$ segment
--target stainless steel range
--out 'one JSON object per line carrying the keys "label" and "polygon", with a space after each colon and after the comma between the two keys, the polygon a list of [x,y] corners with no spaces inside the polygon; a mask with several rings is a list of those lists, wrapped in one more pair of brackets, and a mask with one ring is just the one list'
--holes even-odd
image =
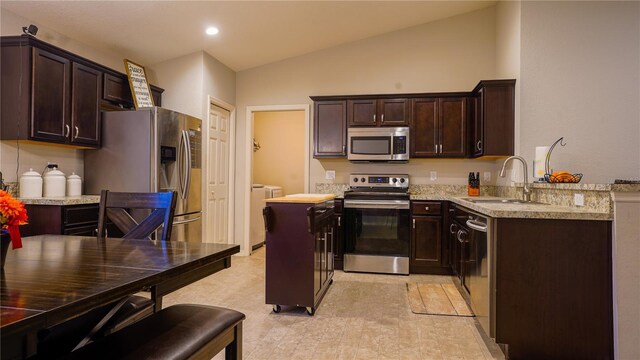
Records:
{"label": "stainless steel range", "polygon": [[410,200],[408,190],[410,177],[406,174],[350,174],[350,190],[345,192],[344,199],[345,253],[344,258],[344,271],[398,274],[409,274],[410,205]]}

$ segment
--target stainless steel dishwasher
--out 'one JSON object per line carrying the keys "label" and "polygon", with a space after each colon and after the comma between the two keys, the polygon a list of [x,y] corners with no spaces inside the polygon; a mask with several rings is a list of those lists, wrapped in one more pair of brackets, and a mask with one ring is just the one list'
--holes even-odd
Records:
{"label": "stainless steel dishwasher", "polygon": [[477,319],[484,330],[491,338],[495,338],[495,265],[493,265],[493,253],[495,243],[493,237],[493,219],[466,209],[469,214],[465,224],[469,231],[468,237],[469,247],[468,245],[469,253],[466,260],[469,292],[472,302],[472,307]]}

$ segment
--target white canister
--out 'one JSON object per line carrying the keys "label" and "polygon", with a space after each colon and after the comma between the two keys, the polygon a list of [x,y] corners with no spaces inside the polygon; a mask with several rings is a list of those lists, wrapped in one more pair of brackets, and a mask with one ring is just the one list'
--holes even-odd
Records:
{"label": "white canister", "polygon": [[71,175],[67,177],[66,184],[66,196],[71,197],[77,197],[81,196],[81,178],[73,172],[72,173]]}
{"label": "white canister", "polygon": [[21,198],[42,198],[42,190],[43,180],[40,174],[34,171],[31,167],[29,170],[21,175],[19,181],[19,194]]}
{"label": "white canister", "polygon": [[45,198],[54,197],[65,197],[65,191],[66,179],[64,173],[55,167],[50,171],[46,172],[43,177],[44,186],[43,195]]}

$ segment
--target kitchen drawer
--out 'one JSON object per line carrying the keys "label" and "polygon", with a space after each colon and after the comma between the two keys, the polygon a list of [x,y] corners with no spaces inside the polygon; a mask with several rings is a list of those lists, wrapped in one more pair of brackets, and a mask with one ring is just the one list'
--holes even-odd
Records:
{"label": "kitchen drawer", "polygon": [[417,201],[413,201],[411,204],[411,211],[412,215],[441,215],[441,210],[442,206],[441,202]]}
{"label": "kitchen drawer", "polygon": [[62,218],[64,227],[69,227],[78,225],[89,224],[97,224],[98,220],[99,204],[91,204],[87,205],[83,205],[65,206],[63,208]]}

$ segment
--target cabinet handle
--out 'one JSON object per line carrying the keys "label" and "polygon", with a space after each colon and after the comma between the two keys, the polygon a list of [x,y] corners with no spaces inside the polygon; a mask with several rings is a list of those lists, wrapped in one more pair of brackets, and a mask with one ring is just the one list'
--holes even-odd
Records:
{"label": "cabinet handle", "polygon": [[451,224],[450,227],[450,232],[451,234],[455,234],[457,230],[456,227],[457,229],[457,225],[455,224]]}
{"label": "cabinet handle", "polygon": [[345,154],[346,154],[346,145],[343,145],[342,148],[342,153]]}
{"label": "cabinet handle", "polygon": [[442,144],[440,144],[439,146],[440,150],[439,148],[439,153],[442,154]]}
{"label": "cabinet handle", "polygon": [[373,117],[373,123],[377,122],[376,121],[376,114],[374,114]]}
{"label": "cabinet handle", "polygon": [[477,144],[476,145],[477,150],[480,151],[482,150],[481,141],[482,140],[478,140]]}
{"label": "cabinet handle", "polygon": [[428,211],[429,211],[430,207],[429,209],[429,206],[425,206],[425,210]]}
{"label": "cabinet handle", "polygon": [[75,136],[73,138],[74,140],[77,139],[78,135],[79,137],[79,130],[78,126],[73,127],[75,128]]}
{"label": "cabinet handle", "polygon": [[341,216],[338,216],[337,223],[338,221],[338,227],[341,227]]}
{"label": "cabinet handle", "polygon": [[416,227],[416,220],[414,219],[413,218],[412,223],[413,229],[417,228]]}
{"label": "cabinet handle", "polygon": [[70,129],[69,125],[67,124],[65,125],[66,131],[64,137],[69,137]]}
{"label": "cabinet handle", "polygon": [[385,122],[384,121],[384,114],[382,114],[381,117],[381,123]]}

